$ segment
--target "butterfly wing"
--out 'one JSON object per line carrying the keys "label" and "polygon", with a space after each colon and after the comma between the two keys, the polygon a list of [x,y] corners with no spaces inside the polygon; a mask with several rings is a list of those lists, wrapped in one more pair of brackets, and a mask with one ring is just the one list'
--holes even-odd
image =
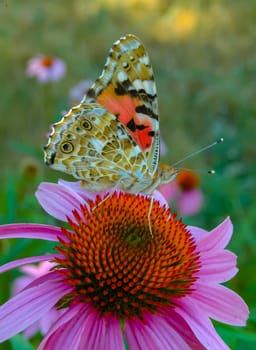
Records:
{"label": "butterfly wing", "polygon": [[158,168],[159,156],[159,125],[158,108],[156,88],[153,76],[153,72],[148,55],[143,45],[138,38],[133,35],[127,35],[116,41],[111,49],[102,73],[87,93],[81,103],[88,104],[96,102],[103,106],[109,111],[115,115],[125,128],[127,132],[141,149],[147,162],[148,174],[153,175]]}
{"label": "butterfly wing", "polygon": [[74,107],[58,122],[53,125],[47,144],[44,149],[45,153],[45,163],[54,169],[65,172],[83,181],[83,187],[91,191],[99,191],[118,186],[120,188],[133,193],[137,192],[142,188],[147,187],[147,183],[139,183],[134,185],[135,178],[132,173],[139,173],[143,176],[143,172],[146,172],[146,162],[143,154],[132,138],[127,133],[122,124],[118,121],[116,116],[98,104],[89,103]]}

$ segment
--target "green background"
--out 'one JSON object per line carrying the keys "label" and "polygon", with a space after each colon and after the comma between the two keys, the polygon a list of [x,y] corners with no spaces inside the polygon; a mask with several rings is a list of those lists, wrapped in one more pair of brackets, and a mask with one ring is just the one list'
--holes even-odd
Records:
{"label": "green background", "polygon": [[[74,0],[38,1],[0,0],[0,165],[0,223],[22,222],[55,223],[39,206],[33,194],[41,181],[55,181],[60,177],[73,180],[46,168],[43,162],[43,147],[46,142],[50,124],[60,119],[61,112],[70,108],[74,102],[69,99],[69,90],[83,79],[94,80],[100,74],[112,43],[124,34],[133,33],[143,41],[152,60],[159,98],[161,135],[168,148],[167,154],[163,157],[162,162],[172,164],[201,147],[221,137],[225,139],[224,143],[183,163],[184,168],[195,170],[201,176],[201,186],[204,196],[204,207],[196,216],[183,219],[186,223],[210,229],[220,223],[229,214],[234,225],[234,234],[229,248],[238,255],[239,273],[228,285],[243,297],[248,304],[251,312],[247,328],[237,328],[216,324],[219,332],[232,349],[256,349],[256,313],[255,302],[256,280],[256,214],[255,176],[256,94],[256,2],[252,0],[243,1],[225,0],[180,1],[134,0],[123,1],[115,0],[96,1]],[[28,78],[25,73],[27,61],[39,53],[56,56],[64,60],[67,65],[67,72],[63,79],[55,83],[41,84],[35,79]],[[6,240],[0,242],[1,262],[51,251],[53,245],[27,240]],[[0,277],[0,296],[0,301],[4,302],[8,298],[10,282],[20,274],[16,269]],[[21,349],[21,341],[17,340],[0,347],[0,349]],[[206,172],[214,167],[217,175],[211,176]]]}

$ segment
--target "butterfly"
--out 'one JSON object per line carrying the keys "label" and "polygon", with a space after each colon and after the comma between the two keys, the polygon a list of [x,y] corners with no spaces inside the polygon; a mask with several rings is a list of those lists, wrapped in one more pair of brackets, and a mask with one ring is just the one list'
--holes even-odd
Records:
{"label": "butterfly", "polygon": [[131,194],[142,193],[152,195],[154,191],[159,185],[173,180],[177,173],[177,169],[167,165],[159,164],[160,137],[159,132],[159,117],[157,95],[152,68],[149,57],[141,41],[134,35],[129,34],[122,37],[113,44],[108,56],[102,73],[85,95],[80,104],[70,109],[68,113],[58,122],[53,124],[47,144],[44,148],[45,154],[45,163],[54,169],[70,174],[81,181],[81,185],[87,190],[97,192],[111,188],[120,189]]}

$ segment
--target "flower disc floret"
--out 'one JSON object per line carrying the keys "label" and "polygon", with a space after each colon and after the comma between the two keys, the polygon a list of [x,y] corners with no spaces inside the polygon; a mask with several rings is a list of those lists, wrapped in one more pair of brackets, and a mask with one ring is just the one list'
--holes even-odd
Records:
{"label": "flower disc floret", "polygon": [[67,237],[67,241],[61,240],[61,247],[57,248],[64,257],[55,260],[63,268],[58,271],[65,276],[67,284],[73,286],[72,296],[67,297],[67,301],[73,300],[90,303],[103,315],[109,314],[124,318],[140,317],[145,312],[155,313],[160,308],[174,306],[171,298],[179,298],[187,295],[192,291],[196,273],[200,266],[200,259],[196,249],[195,240],[182,222],[174,215],[170,215],[170,211],[155,201],[150,214],[150,223],[152,227],[153,237],[149,229],[148,213],[150,206],[150,199],[143,196],[136,196],[120,193],[104,199],[99,198],[94,202],[89,202],[89,208],[85,205],[81,207],[80,213],[75,211],[73,220],[68,219],[73,232],[63,229],[63,234]]}

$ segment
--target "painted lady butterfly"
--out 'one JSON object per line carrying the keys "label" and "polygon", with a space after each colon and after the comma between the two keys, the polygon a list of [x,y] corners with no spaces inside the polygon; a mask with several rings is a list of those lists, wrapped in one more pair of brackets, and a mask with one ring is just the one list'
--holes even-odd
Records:
{"label": "painted lady butterfly", "polygon": [[87,190],[96,192],[114,187],[132,194],[140,193],[151,194],[161,184],[169,182],[175,177],[177,170],[169,166],[159,164],[159,124],[157,96],[153,73],[148,54],[140,40],[133,35],[126,35],[115,42],[110,52],[102,73],[89,90],[79,105],[73,108],[57,123],[53,125],[48,142],[44,149],[46,164],[55,169],[68,173],[81,180],[82,186]]}

